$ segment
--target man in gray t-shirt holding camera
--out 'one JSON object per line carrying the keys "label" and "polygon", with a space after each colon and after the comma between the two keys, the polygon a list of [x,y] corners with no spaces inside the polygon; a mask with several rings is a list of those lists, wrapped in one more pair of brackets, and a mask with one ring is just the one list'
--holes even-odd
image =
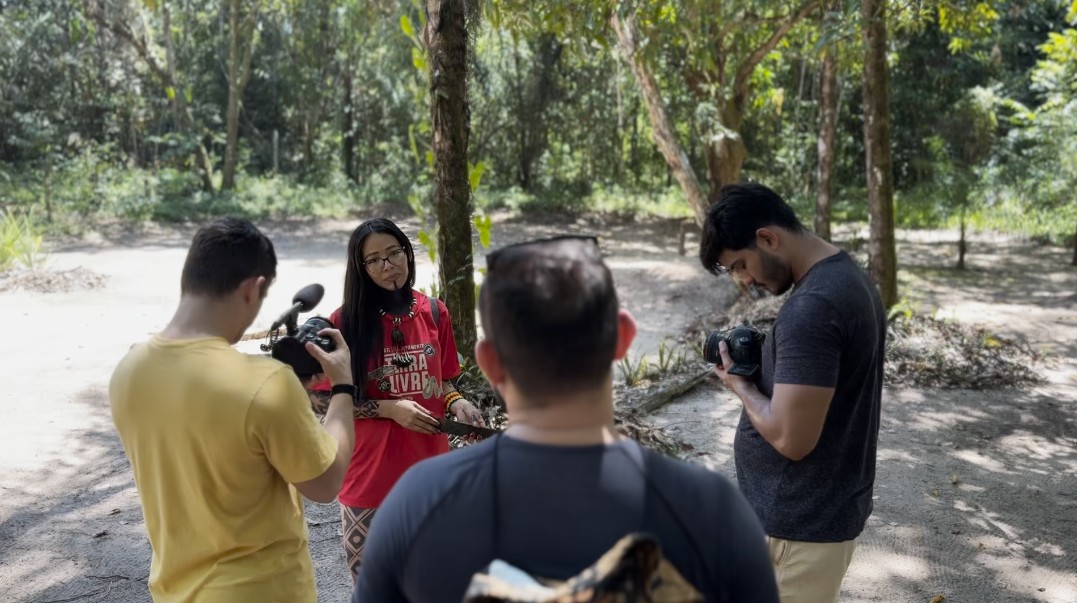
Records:
{"label": "man in gray t-shirt holding camera", "polygon": [[783,603],[837,601],[841,583],[872,506],[886,333],[886,313],[875,285],[849,255],[805,229],[790,208],[773,190],[755,183],[727,185],[720,191],[720,201],[707,211],[699,257],[705,268],[715,274],[732,273],[747,285],[763,288],[775,296],[791,291],[762,347],[762,370],[755,380],[727,372],[732,363],[724,342],[720,347],[723,363],[715,369],[724,384],[744,402],[733,448],[739,485],[764,526]]}

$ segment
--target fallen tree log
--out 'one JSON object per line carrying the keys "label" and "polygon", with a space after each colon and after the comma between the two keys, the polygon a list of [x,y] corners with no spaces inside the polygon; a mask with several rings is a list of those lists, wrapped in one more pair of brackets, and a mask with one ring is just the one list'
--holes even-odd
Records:
{"label": "fallen tree log", "polygon": [[694,388],[713,374],[713,370],[710,366],[702,368],[693,369],[688,372],[677,375],[668,376],[653,386],[643,389],[631,389],[621,392],[617,401],[618,408],[641,414],[647,414],[653,412],[667,404],[672,400]]}

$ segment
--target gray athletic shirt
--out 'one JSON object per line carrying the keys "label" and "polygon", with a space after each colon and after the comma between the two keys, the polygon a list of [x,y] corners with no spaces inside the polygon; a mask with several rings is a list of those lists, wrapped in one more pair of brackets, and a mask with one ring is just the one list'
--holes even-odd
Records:
{"label": "gray athletic shirt", "polygon": [[[730,480],[707,470],[645,449],[633,441],[578,447],[536,445],[503,436],[418,463],[399,480],[375,515],[352,601],[374,603],[405,601],[415,603],[460,602],[472,575],[496,557],[543,578],[566,579],[592,564],[628,532],[644,531],[657,537],[666,558],[711,601],[778,602],[775,581],[758,520]],[[497,452],[497,514],[494,510],[493,455]]]}
{"label": "gray athletic shirt", "polygon": [[734,445],[736,470],[739,485],[770,536],[790,540],[813,542],[841,542],[857,538],[872,510],[872,506],[886,333],[885,311],[875,286],[844,250],[817,263],[800,280],[780,310],[775,325],[764,343],[760,391],[771,398],[775,382],[836,388],[816,449],[800,461],[792,461],[777,452],[755,429],[746,415],[742,413]]}

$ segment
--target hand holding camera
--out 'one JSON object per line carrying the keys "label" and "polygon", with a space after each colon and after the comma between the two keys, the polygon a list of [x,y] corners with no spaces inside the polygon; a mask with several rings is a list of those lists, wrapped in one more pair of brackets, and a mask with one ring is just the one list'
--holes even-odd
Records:
{"label": "hand holding camera", "polygon": [[[752,379],[756,378],[761,371],[762,355],[762,344],[766,337],[764,333],[749,325],[740,325],[724,331],[715,331],[709,334],[704,344],[704,360],[724,368],[729,374]],[[727,364],[723,359],[720,345],[724,343],[729,359]]]}
{"label": "hand holding camera", "polygon": [[353,383],[350,351],[339,330],[328,327],[322,329],[304,341],[305,350],[321,366],[321,371],[333,385]]}
{"label": "hand holding camera", "polygon": [[[300,327],[296,326],[298,312],[311,310],[320,302],[325,290],[320,284],[312,284],[300,290],[293,299],[293,305],[276,320],[271,327],[267,342],[261,346],[264,351],[270,351],[272,357],[291,366],[302,382],[319,373],[324,373],[333,384],[352,384],[350,352],[339,331],[325,318],[318,316],[309,317]],[[281,337],[277,331],[281,326],[285,327],[287,335]]]}

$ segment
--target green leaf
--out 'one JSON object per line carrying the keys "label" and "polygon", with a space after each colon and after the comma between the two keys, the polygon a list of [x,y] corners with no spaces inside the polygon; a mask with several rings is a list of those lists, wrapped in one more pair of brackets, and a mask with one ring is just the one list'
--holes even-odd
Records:
{"label": "green leaf", "polygon": [[428,167],[433,168],[435,161],[434,153],[428,150],[426,153],[426,160]]}
{"label": "green leaf", "polygon": [[402,15],[400,18],[400,24],[401,28],[405,35],[411,38],[415,37],[415,32],[414,28],[410,19],[407,15]]}
{"label": "green leaf", "polygon": [[84,31],[82,28],[81,23],[78,19],[72,18],[69,22],[69,39],[73,45],[77,45],[82,38]]}
{"label": "green leaf", "polygon": [[190,85],[185,90],[185,99],[188,104],[191,104],[193,101],[193,89]]}
{"label": "green leaf", "polygon": [[151,11],[156,12],[157,8],[157,0],[143,0],[143,4]]}
{"label": "green leaf", "polygon": [[420,241],[428,251],[429,256],[432,263],[436,263],[437,251],[436,245],[429,233],[427,231],[423,230],[418,232],[418,237]]}
{"label": "green leaf", "polygon": [[410,124],[408,128],[409,147],[417,164],[421,161],[415,137],[415,128],[414,124]]}
{"label": "green leaf", "polygon": [[165,91],[166,95],[169,100],[173,100],[175,99],[175,95],[176,93],[174,88],[170,86],[169,86],[164,89],[166,90]]}
{"label": "green leaf", "polygon": [[469,174],[468,174],[471,191],[473,192],[477,190],[481,181],[482,176],[485,170],[485,163],[480,161],[478,164],[469,164]]}
{"label": "green leaf", "polygon": [[425,8],[419,0],[412,0],[412,5],[416,10],[419,16],[421,26],[425,28],[427,21]]}
{"label": "green leaf", "polygon": [[487,215],[476,215],[473,219],[474,226],[479,235],[480,242],[484,249],[488,249],[490,245],[492,226],[492,219]]}
{"label": "green leaf", "polygon": [[424,52],[417,48],[412,48],[412,61],[415,68],[425,73],[428,69],[426,57]]}
{"label": "green leaf", "polygon": [[423,207],[421,199],[419,195],[415,193],[408,195],[408,203],[420,223],[425,223],[427,211],[425,207]]}

